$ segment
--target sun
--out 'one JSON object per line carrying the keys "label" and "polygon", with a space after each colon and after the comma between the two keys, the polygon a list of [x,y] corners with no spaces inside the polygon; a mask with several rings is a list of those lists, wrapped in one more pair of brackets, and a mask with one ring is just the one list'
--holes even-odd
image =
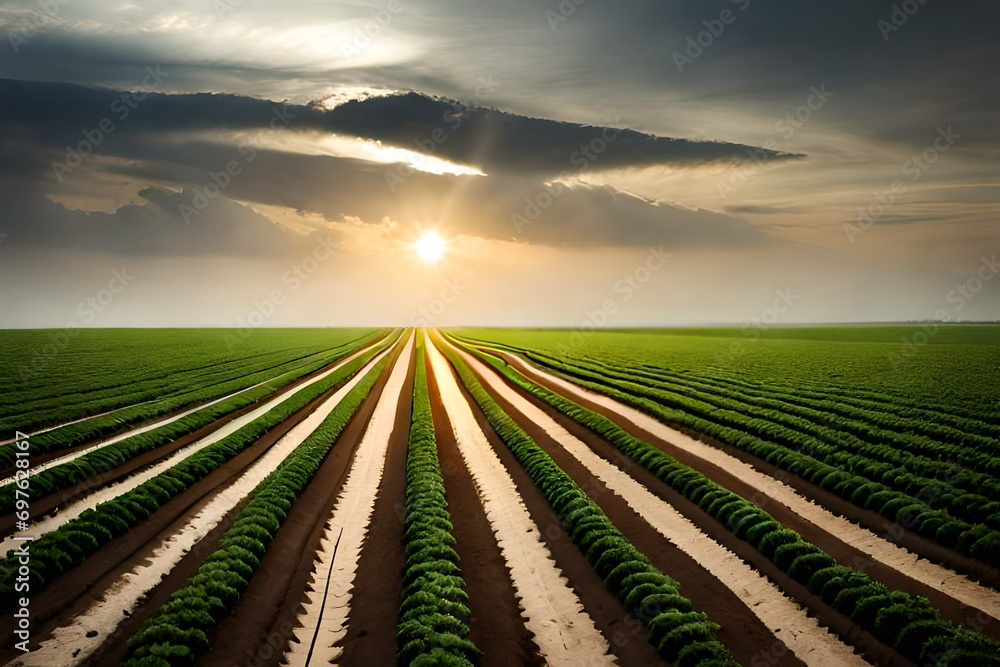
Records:
{"label": "sun", "polygon": [[414,244],[414,248],[420,260],[427,264],[435,264],[442,259],[447,249],[447,244],[444,238],[436,231],[432,230],[428,230],[422,234]]}

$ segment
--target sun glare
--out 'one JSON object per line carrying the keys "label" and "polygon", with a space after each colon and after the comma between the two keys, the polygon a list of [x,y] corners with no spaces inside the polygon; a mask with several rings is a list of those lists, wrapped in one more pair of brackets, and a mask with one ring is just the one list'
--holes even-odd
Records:
{"label": "sun glare", "polygon": [[421,235],[419,239],[415,242],[414,247],[419,258],[423,262],[427,264],[436,264],[443,256],[448,248],[445,239],[437,232],[433,230],[428,230]]}

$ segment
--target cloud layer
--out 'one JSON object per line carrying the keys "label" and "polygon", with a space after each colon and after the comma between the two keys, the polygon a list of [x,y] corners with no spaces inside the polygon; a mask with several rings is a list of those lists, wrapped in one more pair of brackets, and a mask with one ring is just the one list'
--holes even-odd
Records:
{"label": "cloud layer", "polygon": [[527,117],[410,92],[349,101],[329,110],[316,105],[295,105],[232,95],[210,94],[166,94],[146,91],[169,80],[169,73],[159,68],[148,68],[146,88],[135,91],[115,91],[67,84],[0,79],[0,97],[15,101],[0,108],[0,123],[31,132],[35,139],[53,145],[76,142],[89,123],[95,127],[108,118],[120,133],[131,134],[225,129],[260,130],[277,127],[299,130],[315,130],[376,140],[386,144],[432,154],[489,171],[556,173],[585,167],[599,159],[601,169],[658,165],[697,165],[718,162],[787,159],[795,156],[757,147],[721,142],[664,138],[614,126],[597,127]]}
{"label": "cloud layer", "polygon": [[[389,312],[421,270],[405,260],[414,234],[433,226],[453,239],[452,265],[468,270],[511,321],[578,322],[607,277],[597,269],[639,263],[649,247],[665,246],[683,268],[635,301],[627,322],[655,323],[681,311],[690,319],[744,321],[779,287],[821,284],[822,302],[803,307],[808,319],[865,319],[891,312],[893,317],[920,319],[933,313],[955,277],[976,272],[983,254],[1000,250],[1000,188],[995,169],[1000,153],[998,4],[984,0],[926,3],[853,0],[828,4],[742,0],[608,3],[508,0],[472,5],[454,0],[384,3],[244,0],[230,4],[185,0],[122,5],[113,11],[97,0],[39,5],[0,0],[0,30],[5,36],[0,98],[0,282],[15,285],[29,256],[43,274],[20,303],[19,324],[37,320],[48,298],[84,283],[84,268],[124,260],[157,265],[158,284],[149,299],[197,297],[224,274],[227,289],[259,278],[259,262],[288,265],[323,240],[337,248],[324,288],[344,299],[358,291],[367,315]],[[988,317],[998,297],[984,293],[970,309]],[[946,152],[932,150],[941,130],[958,136]],[[873,221],[859,237],[843,231],[867,214]],[[560,294],[543,300],[536,285],[550,286]],[[813,103],[816,88],[832,91],[828,101]],[[207,309],[194,309],[191,322],[207,321]],[[468,315],[489,323],[487,307]],[[327,100],[358,98],[332,107]]]}

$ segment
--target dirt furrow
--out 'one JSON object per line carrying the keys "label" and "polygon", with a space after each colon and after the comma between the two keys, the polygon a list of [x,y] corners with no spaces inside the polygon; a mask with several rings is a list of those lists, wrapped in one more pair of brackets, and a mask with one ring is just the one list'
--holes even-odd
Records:
{"label": "dirt furrow", "polygon": [[[233,397],[239,394],[261,386],[294,371],[289,369],[273,376],[269,379],[235,391],[224,396],[206,402],[184,406],[127,427],[125,431],[103,436],[65,448],[32,457],[32,475],[42,471],[132,436],[137,435],[173,422],[197,411]],[[90,415],[59,424],[32,431],[29,435],[34,436],[111,414],[123,410],[161,401],[161,397],[118,407],[101,413]],[[341,360],[337,360],[323,368],[297,378],[287,386],[278,389],[266,398],[270,398],[290,389],[320,373]],[[0,467],[0,486],[13,482],[14,466]],[[368,349],[386,339],[388,333],[364,347]],[[0,446],[14,442],[14,439],[0,440]],[[243,376],[236,376],[224,381],[236,380]],[[264,368],[253,372],[258,373],[271,369]],[[331,348],[327,353],[332,353],[336,348]],[[319,356],[315,354],[306,356]],[[302,361],[298,359],[289,361]]]}
{"label": "dirt furrow", "polygon": [[[283,393],[231,420],[207,435],[179,449],[174,448],[171,453],[164,455],[161,447],[147,454],[160,454],[156,462],[138,470],[123,478],[119,475],[115,475],[118,481],[110,482],[103,476],[95,480],[104,484],[81,498],[58,504],[53,511],[43,516],[44,502],[40,508],[33,503],[32,510],[37,513],[28,530],[19,532],[19,537],[28,536],[36,538],[65,524],[78,516],[83,512],[131,490],[194,454],[232,434],[290,398],[298,391],[322,380],[370,349],[365,348],[337,362],[328,368],[296,385],[295,389]],[[10,536],[0,542],[0,554],[16,546]],[[56,499],[69,494],[68,490],[62,494],[55,494]]]}
{"label": "dirt furrow", "polygon": [[[128,438],[139,435],[174,422],[202,409],[224,401],[246,391],[254,389],[268,383],[275,377],[265,381],[229,394],[211,401],[138,427],[95,442],[87,443],[32,458],[31,474],[35,475],[49,469],[69,462],[95,451],[99,450]],[[12,483],[16,480],[13,475],[0,480],[0,486]]]}
{"label": "dirt furrow", "polygon": [[[324,664],[338,661],[343,653],[342,643],[347,634],[355,589],[361,596],[369,593],[356,587],[359,560],[368,532],[389,448],[389,442],[396,424],[397,408],[409,375],[413,348],[413,336],[411,332],[402,354],[393,367],[390,377],[355,455],[349,474],[329,516],[320,549],[315,558],[312,579],[302,598],[303,609],[298,618],[299,627],[293,630],[295,638],[288,646],[284,659],[291,665]],[[385,576],[399,576],[392,573],[384,573]]]}
{"label": "dirt furrow", "polygon": [[481,667],[507,667],[512,664],[541,666],[544,662],[521,615],[523,611],[508,568],[480,499],[478,490],[462,457],[435,378],[433,366],[428,365],[428,386],[441,466],[452,520],[462,575],[466,583],[469,597],[471,639],[483,652]]}
{"label": "dirt furrow", "polygon": [[[578,665],[614,664],[618,661],[609,654],[609,643],[587,612],[574,584],[560,568],[548,546],[539,536],[543,526],[527,508],[527,488],[514,482],[509,462],[503,462],[486,435],[491,429],[483,429],[472,408],[471,399],[462,393],[458,382],[444,357],[433,345],[428,345],[427,352],[441,397],[462,457],[479,491],[479,496],[511,573],[515,589],[520,596],[527,628],[532,632],[541,654],[550,665],[573,667]],[[513,467],[522,472],[515,460]],[[564,543],[572,545],[564,535]]]}
{"label": "dirt furrow", "polygon": [[[165,504],[150,518],[99,550],[80,565],[56,580],[44,591],[32,597],[33,647],[57,637],[77,619],[86,627],[86,633],[97,632],[95,636],[85,638],[99,642],[93,653],[102,664],[109,650],[122,649],[125,636],[139,627],[137,622],[153,614],[171,592],[183,584],[215,546],[238,512],[246,488],[230,511],[220,510],[217,501],[244,473],[256,468],[265,473],[285,455],[272,453],[277,444],[328,402],[332,405],[358,380],[374,360],[347,382],[332,388],[310,402],[290,418],[275,427],[247,449]],[[175,558],[179,547],[183,551],[163,579],[148,598],[135,600],[133,609],[116,597],[114,606],[105,605],[105,598],[122,594],[137,581],[137,571],[156,565],[156,559]],[[99,622],[93,611],[98,607],[110,607],[121,622],[117,629],[102,628],[100,632],[86,624]],[[8,660],[19,655],[7,650],[0,660]],[[74,662],[82,662],[86,652],[81,649]],[[178,539],[187,527],[188,537]],[[101,646],[102,640],[115,646]],[[268,461],[268,465],[260,467],[261,461]]]}
{"label": "dirt furrow", "polygon": [[[762,654],[790,664],[825,665],[832,659],[843,665],[865,665],[864,660],[838,638],[822,627],[774,584],[704,532],[690,519],[650,492],[627,474],[593,452],[585,443],[568,432],[547,413],[508,384],[503,377],[470,355],[460,352],[498,402],[593,498],[636,546],[661,563],[664,570],[685,584],[688,578],[703,588],[714,580],[723,584],[729,594],[712,601],[691,594],[692,601],[723,627],[719,637],[744,664],[761,660]],[[683,579],[678,565],[686,565]],[[673,551],[667,559],[664,551]]]}
{"label": "dirt furrow", "polygon": [[341,643],[343,650],[339,664],[349,666],[392,665],[396,657],[396,636],[402,599],[402,573],[405,566],[404,532],[406,477],[406,464],[413,396],[414,369],[417,356],[411,352],[404,381],[396,408],[381,483],[378,490],[366,537],[361,550],[345,637]]}
{"label": "dirt furrow", "polygon": [[[267,551],[233,613],[222,622],[209,637],[211,650],[199,657],[199,665],[246,665],[256,667],[274,667],[280,663],[288,642],[292,640],[297,616],[301,610],[302,595],[309,585],[313,572],[315,557],[326,529],[326,519],[342,490],[354,461],[355,454],[384,391],[392,370],[392,366],[385,369],[326,457],[308,486],[294,504]],[[398,356],[400,348],[398,344],[392,353]]]}
{"label": "dirt furrow", "polygon": [[[503,354],[503,358],[534,381],[607,417],[632,434],[654,445],[682,462],[699,470],[719,483],[753,501],[785,525],[796,530],[839,560],[863,569],[872,576],[893,587],[927,597],[952,621],[965,624],[975,621],[987,636],[1000,637],[1000,623],[992,622],[1000,617],[1000,593],[942,565],[925,559],[897,544],[899,536],[908,531],[879,517],[889,540],[829,509],[790,485],[797,478],[776,469],[767,475],[756,461],[750,462],[696,440],[659,422],[652,417],[603,395],[593,392],[531,366],[513,355]],[[826,493],[838,502],[832,505],[839,511],[848,502]]]}

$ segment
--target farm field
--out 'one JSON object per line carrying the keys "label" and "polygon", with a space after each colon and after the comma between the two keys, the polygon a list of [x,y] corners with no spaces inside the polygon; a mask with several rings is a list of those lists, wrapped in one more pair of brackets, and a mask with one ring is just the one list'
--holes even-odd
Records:
{"label": "farm field", "polygon": [[83,329],[71,334],[63,331],[9,330],[2,332],[4,354],[0,361],[0,438],[7,440],[12,428],[36,430],[142,403],[146,416],[163,411],[167,406],[150,409],[148,403],[176,398],[175,404],[195,401],[186,394],[213,388],[217,392],[225,381],[245,380],[245,387],[260,373],[289,366],[373,334],[376,330],[346,329],[332,331],[301,329],[263,329],[246,338],[238,331],[186,329],[127,330]]}
{"label": "farm field", "polygon": [[[0,587],[3,609],[0,665],[599,665],[646,666],[1000,665],[1000,326],[888,327],[775,328],[751,336],[740,330],[300,329],[255,331],[236,345],[221,330],[87,330],[43,364],[32,356],[51,332],[2,331],[4,390],[0,397]],[[18,647],[19,610],[31,611],[26,643]]]}

